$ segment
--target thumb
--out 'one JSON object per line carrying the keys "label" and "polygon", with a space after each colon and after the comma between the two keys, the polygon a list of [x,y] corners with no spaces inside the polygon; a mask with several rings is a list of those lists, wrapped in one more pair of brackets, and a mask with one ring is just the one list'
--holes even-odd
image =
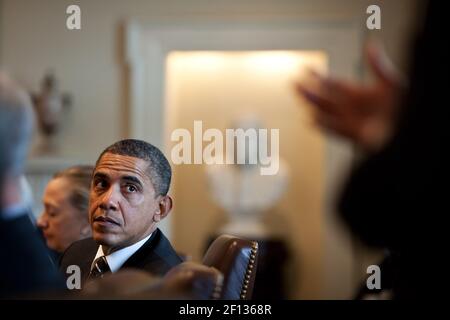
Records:
{"label": "thumb", "polygon": [[382,45],[371,40],[366,46],[366,53],[369,65],[372,72],[374,73],[377,80],[391,86],[398,86],[402,83],[400,73],[396,69],[392,62],[388,57]]}

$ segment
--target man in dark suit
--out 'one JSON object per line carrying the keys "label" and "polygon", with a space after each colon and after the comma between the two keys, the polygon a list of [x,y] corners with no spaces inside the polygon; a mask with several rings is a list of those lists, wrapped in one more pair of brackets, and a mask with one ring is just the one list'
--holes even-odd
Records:
{"label": "man in dark suit", "polygon": [[[216,270],[206,269],[201,266],[186,266],[173,270],[168,278],[162,279],[138,272],[115,274],[95,282],[89,291],[67,293],[63,279],[51,260],[45,246],[30,218],[29,208],[24,202],[20,184],[31,135],[33,115],[29,96],[0,71],[0,294],[0,298],[125,298],[199,298],[210,297],[218,276]],[[66,253],[67,264],[76,264],[78,255],[82,265],[87,264],[87,274],[93,258],[101,247],[112,259],[111,269],[133,267],[159,274],[164,273],[180,261],[167,240],[156,227],[156,222],[165,217],[171,209],[172,201],[167,195],[171,176],[170,165],[158,149],[141,141],[129,141],[116,144],[97,162],[96,183],[91,194],[91,215],[96,239],[104,245],[99,248],[97,243],[91,240],[75,244],[72,249],[73,255]],[[132,157],[119,156],[121,150]],[[126,160],[121,168],[119,159]],[[105,191],[108,185],[115,190]],[[104,161],[114,159],[112,164]],[[144,159],[133,158],[133,154]],[[112,225],[105,223],[97,223],[111,221]]]}
{"label": "man in dark suit", "polygon": [[69,247],[61,258],[61,271],[65,274],[69,265],[76,265],[80,267],[82,284],[91,279],[100,278],[107,272],[114,272],[126,268],[135,268],[147,271],[156,275],[163,275],[171,268],[182,262],[167,239],[157,227],[158,222],[169,214],[172,207],[172,199],[167,194],[170,185],[171,175],[170,164],[159,149],[148,143],[138,140],[129,139],[117,142],[103,151],[97,161],[93,175],[90,196],[89,218],[92,229],[92,237],[76,242]]}
{"label": "man in dark suit", "polygon": [[31,135],[33,115],[29,97],[11,80],[0,72],[0,262],[0,297],[10,298],[27,295],[27,297],[48,292],[50,290],[64,289],[64,284],[57,270],[51,262],[44,244],[39,238],[35,228],[30,218],[29,211],[22,198],[20,183]]}

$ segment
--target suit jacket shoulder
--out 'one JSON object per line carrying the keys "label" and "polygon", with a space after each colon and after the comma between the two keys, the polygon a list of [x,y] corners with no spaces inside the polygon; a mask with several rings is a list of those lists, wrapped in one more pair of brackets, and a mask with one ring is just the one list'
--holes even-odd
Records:
{"label": "suit jacket shoulder", "polygon": [[47,290],[53,290],[64,289],[64,281],[51,261],[46,247],[44,243],[39,237],[34,226],[26,213],[16,218],[6,220],[2,219],[2,214],[0,211],[0,242],[1,246],[0,255],[0,297],[12,297],[16,294],[30,293],[35,291],[40,292]]}
{"label": "suit jacket shoulder", "polygon": [[63,254],[60,259],[60,271],[66,276],[67,276],[66,272],[68,267],[71,265],[76,265],[80,267],[82,280],[85,280],[89,274],[92,262],[97,252],[99,245],[91,238],[87,238],[75,242],[67,248]]}
{"label": "suit jacket shoulder", "polygon": [[156,229],[152,235],[139,250],[134,253],[124,264],[121,268],[134,268],[141,269],[156,275],[161,276],[168,272],[172,268],[182,262],[182,260],[173,248],[169,241],[159,229]]}

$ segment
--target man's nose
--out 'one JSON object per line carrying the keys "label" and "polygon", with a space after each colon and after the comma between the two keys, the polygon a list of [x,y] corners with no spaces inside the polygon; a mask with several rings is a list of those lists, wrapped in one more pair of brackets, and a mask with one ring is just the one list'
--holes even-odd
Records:
{"label": "man's nose", "polygon": [[119,188],[115,186],[111,186],[108,190],[108,191],[103,194],[101,199],[100,208],[105,211],[110,210],[116,211],[118,208],[118,203],[120,196],[120,188]]}
{"label": "man's nose", "polygon": [[43,212],[39,217],[37,220],[37,226],[42,229],[44,229],[48,227],[48,222],[45,216],[45,212]]}

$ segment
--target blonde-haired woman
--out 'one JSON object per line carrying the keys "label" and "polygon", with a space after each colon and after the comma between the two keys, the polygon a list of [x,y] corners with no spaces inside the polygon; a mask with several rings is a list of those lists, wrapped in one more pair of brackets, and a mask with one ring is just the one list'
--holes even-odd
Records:
{"label": "blonde-haired woman", "polygon": [[46,241],[47,246],[51,249],[59,253],[63,252],[74,242],[85,238],[91,236],[91,230],[88,218],[88,210],[89,194],[93,168],[92,166],[74,166],[56,173],[48,184],[44,193],[43,200],[44,209],[37,221],[37,226],[41,229]]}

